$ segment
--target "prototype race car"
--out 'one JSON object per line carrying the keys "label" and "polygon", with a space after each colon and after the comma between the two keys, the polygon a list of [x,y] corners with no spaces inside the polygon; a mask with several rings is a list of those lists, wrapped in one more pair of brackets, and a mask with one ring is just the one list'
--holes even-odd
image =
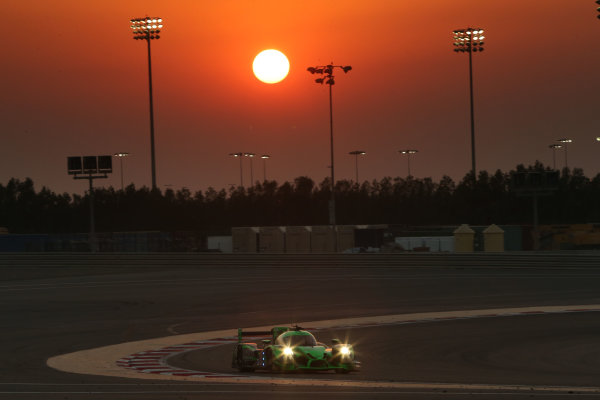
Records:
{"label": "prototype race car", "polygon": [[[256,370],[279,371],[298,371],[302,370],[317,371],[335,370],[336,373],[346,373],[358,370],[361,363],[355,360],[355,353],[352,345],[344,343],[337,339],[333,339],[331,347],[317,341],[310,332],[299,327],[273,327],[271,331],[261,332],[244,332],[238,328],[238,343],[233,351],[232,367],[244,372],[251,372]],[[265,337],[262,341],[262,348],[258,347],[256,343],[244,342],[243,337],[255,338]]]}

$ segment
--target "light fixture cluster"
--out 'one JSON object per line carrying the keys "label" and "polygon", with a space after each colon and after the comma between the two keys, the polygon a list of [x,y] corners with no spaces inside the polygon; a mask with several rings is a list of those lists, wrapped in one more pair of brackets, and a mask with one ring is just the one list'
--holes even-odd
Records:
{"label": "light fixture cluster", "polygon": [[163,22],[162,18],[152,17],[146,17],[144,18],[136,18],[130,20],[131,24],[131,28],[133,31],[135,41],[136,40],[143,40],[158,39],[161,37],[159,35],[160,31],[163,27]]}
{"label": "light fixture cluster", "polygon": [[467,28],[465,29],[453,30],[454,47],[455,45],[454,52],[475,52],[485,50],[483,48],[485,36],[483,36],[483,30],[479,28]]}
{"label": "light fixture cluster", "polygon": [[329,65],[323,66],[310,67],[306,70],[312,74],[318,74],[325,75],[325,77],[315,79],[315,83],[334,85],[335,83],[333,74],[334,68],[338,68],[342,69],[346,73],[353,69],[351,66],[343,66],[333,65]]}
{"label": "light fixture cluster", "polygon": [[408,149],[410,150],[399,150],[398,152],[402,154],[414,154],[418,152],[418,150],[412,150]]}

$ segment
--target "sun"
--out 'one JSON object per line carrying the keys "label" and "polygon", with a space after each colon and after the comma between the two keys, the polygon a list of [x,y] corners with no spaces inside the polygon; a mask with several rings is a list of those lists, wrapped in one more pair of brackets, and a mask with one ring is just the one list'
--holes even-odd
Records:
{"label": "sun", "polygon": [[254,58],[253,65],[253,71],[256,78],[265,83],[272,84],[282,81],[288,74],[290,66],[288,59],[282,52],[274,49],[269,49],[261,52]]}

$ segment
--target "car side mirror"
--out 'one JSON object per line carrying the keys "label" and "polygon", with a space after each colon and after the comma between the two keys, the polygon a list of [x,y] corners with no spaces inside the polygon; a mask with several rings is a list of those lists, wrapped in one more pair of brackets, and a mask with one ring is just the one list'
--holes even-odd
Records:
{"label": "car side mirror", "polygon": [[333,345],[337,345],[342,343],[341,342],[339,339],[332,339],[332,341],[331,341]]}

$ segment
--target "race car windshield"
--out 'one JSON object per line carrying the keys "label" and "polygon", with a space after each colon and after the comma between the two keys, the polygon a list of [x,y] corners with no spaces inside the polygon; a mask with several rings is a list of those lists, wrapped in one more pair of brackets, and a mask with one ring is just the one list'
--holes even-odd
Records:
{"label": "race car windshield", "polygon": [[291,347],[302,346],[317,346],[315,338],[311,335],[293,335],[285,337],[278,337],[277,340],[278,344],[287,346]]}

